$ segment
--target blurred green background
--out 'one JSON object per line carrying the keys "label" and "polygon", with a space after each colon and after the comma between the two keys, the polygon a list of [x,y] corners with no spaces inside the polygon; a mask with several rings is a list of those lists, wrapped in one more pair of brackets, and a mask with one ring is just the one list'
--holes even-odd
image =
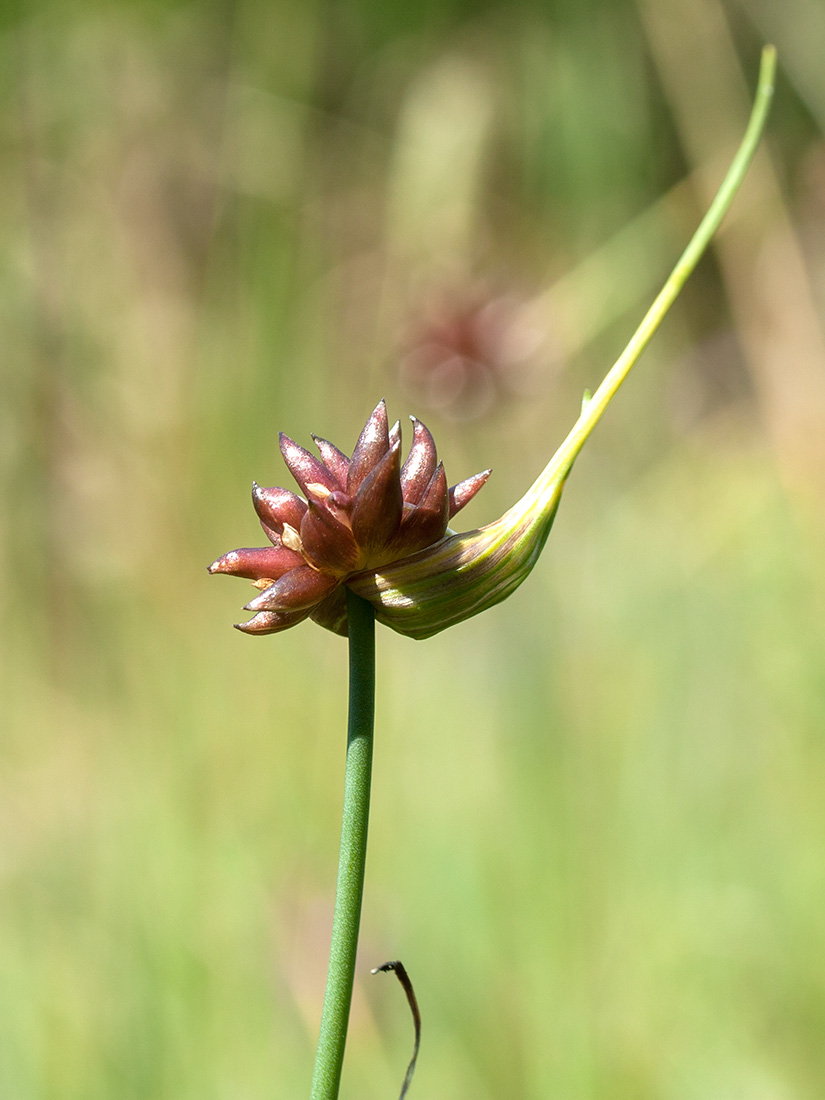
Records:
{"label": "blurred green background", "polygon": [[509,602],[424,644],[380,630],[375,796],[361,956],[342,1097],[396,1096],[411,1047],[411,1024],[398,984],[368,968],[401,957],[414,979],[424,1018],[422,1057],[411,1095],[454,1100],[797,1100],[825,1091],[825,343],[825,79],[822,74],[823,7],[814,0],[586,0],[539,3],[425,2],[34,3],[19,2],[0,15],[0,330],[0,614],[0,1095],[6,1100],[244,1100],[307,1095],[325,973],[341,801],[346,695],[346,643],[310,624],[261,640],[232,631],[250,590],[204,572],[220,552],[262,541],[249,499],[250,483],[287,484],[276,431],[307,444],[312,430],[349,449],[374,402],[386,395],[392,417],[416,412],[433,430],[452,483],[490,464],[495,475],[465,516],[468,527],[496,518],[531,483],[634,328],[700,216],[744,127],[763,40],[777,42],[781,71],[769,135],[721,235],[576,465],[543,560]]}

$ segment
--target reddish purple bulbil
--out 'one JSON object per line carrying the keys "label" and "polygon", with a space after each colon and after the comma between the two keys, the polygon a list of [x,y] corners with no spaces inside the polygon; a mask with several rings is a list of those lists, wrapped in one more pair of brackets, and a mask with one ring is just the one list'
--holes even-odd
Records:
{"label": "reddish purple bulbil", "polygon": [[390,429],[383,399],[368,419],[350,459],[328,441],[313,436],[320,460],[281,432],[280,447],[287,466],[303,492],[303,497],[282,488],[262,488],[253,483],[253,503],[270,546],[262,548],[243,548],[226,553],[209,567],[209,573],[225,573],[249,579],[262,592],[245,607],[256,614],[237,629],[252,635],[279,632],[309,617],[331,630],[346,635],[346,601],[343,586],[352,576],[388,565],[439,542],[446,533],[449,519],[470,501],[487,480],[489,469],[449,489],[442,463],[438,462],[434,440],[425,425],[414,418],[413,442],[403,466],[400,459],[401,437],[398,423]]}

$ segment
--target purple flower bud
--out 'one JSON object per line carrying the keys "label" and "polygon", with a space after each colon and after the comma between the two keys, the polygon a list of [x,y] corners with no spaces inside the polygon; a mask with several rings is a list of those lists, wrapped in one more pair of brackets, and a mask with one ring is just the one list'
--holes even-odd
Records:
{"label": "purple flower bud", "polygon": [[225,555],[208,568],[211,573],[227,573],[248,579],[262,591],[245,606],[256,615],[237,627],[248,634],[279,632],[308,617],[338,633],[347,634],[346,603],[342,586],[351,580],[401,561],[445,539],[449,517],[469,502],[490,475],[488,470],[450,489],[431,434],[421,422],[413,418],[413,442],[402,466],[400,424],[389,427],[385,403],[381,400],[367,421],[350,458],[327,440],[313,436],[320,460],[282,433],[279,442],[285,462],[305,497],[282,488],[263,488],[253,483],[253,503],[271,547],[238,549]]}

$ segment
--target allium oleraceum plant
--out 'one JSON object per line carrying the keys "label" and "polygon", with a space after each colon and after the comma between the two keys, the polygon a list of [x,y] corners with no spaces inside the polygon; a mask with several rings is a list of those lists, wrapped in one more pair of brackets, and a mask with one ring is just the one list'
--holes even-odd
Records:
{"label": "allium oleraceum plant", "polygon": [[[304,496],[286,489],[253,487],[253,503],[270,546],[234,550],[215,561],[208,571],[248,578],[261,593],[245,606],[254,616],[238,628],[248,634],[275,634],[308,618],[350,639],[350,698],[342,834],[329,966],[311,1100],[337,1100],[352,992],[365,867],[374,713],[374,620],[411,637],[426,638],[503,600],[527,577],[545,544],[568,475],[581,448],[701,257],[741,184],[764,127],[772,94],[776,59],[773,47],[764,47],[755,103],[743,141],[709,210],[633,337],[592,397],[586,393],[580,416],[569,435],[524,497],[495,522],[458,535],[447,524],[485,483],[489,470],[449,487],[430,432],[415,418],[411,448],[402,465],[400,426],[389,427],[385,403],[380,401],[362,431],[350,459],[327,440],[315,438],[320,459],[281,434],[282,455]],[[407,977],[399,963],[383,966]],[[401,1095],[407,1090],[415,1059],[414,1055]],[[408,988],[417,1024],[418,1009]]]}

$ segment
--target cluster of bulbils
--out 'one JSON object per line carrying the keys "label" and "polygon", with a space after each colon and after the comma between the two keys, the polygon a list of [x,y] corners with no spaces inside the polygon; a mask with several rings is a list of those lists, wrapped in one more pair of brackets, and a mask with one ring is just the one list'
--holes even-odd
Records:
{"label": "cluster of bulbils", "polygon": [[237,628],[248,634],[268,634],[283,630],[308,618],[340,634],[347,634],[345,584],[357,588],[359,578],[369,584],[371,574],[441,542],[447,533],[449,520],[474,497],[490,475],[488,469],[450,488],[432,436],[424,424],[413,417],[413,440],[407,457],[402,465],[400,424],[389,427],[386,406],[382,399],[365,424],[350,459],[326,439],[314,437],[320,460],[281,432],[280,445],[284,460],[302,491],[302,497],[286,489],[253,487],[253,503],[270,547],[237,549],[226,554],[209,566],[209,573],[225,573],[249,579],[262,592],[245,606],[255,615]]}

